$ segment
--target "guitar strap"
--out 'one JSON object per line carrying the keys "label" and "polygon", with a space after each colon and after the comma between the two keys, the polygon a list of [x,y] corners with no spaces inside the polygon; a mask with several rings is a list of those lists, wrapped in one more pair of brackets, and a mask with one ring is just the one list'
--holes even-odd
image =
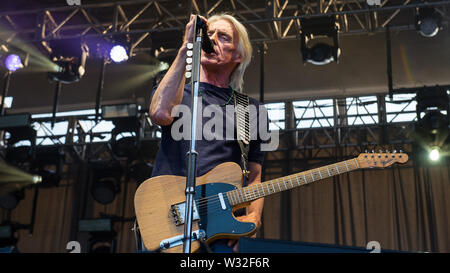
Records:
{"label": "guitar strap", "polygon": [[243,93],[234,92],[235,119],[236,123],[237,135],[237,141],[241,150],[241,163],[243,171],[243,185],[247,185],[248,180],[249,176],[248,165],[248,156],[250,141],[250,134],[249,130],[250,126],[249,108],[249,97]]}

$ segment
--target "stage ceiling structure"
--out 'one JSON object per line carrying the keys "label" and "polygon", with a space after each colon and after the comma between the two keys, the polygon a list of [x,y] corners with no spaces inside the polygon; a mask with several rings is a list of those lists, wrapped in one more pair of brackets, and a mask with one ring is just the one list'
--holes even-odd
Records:
{"label": "stage ceiling structure", "polygon": [[[78,37],[92,41],[106,38],[115,33],[127,33],[131,39],[135,60],[129,63],[107,66],[101,103],[135,101],[147,107],[153,82],[149,80],[142,82],[126,82],[136,76],[132,66],[144,62],[151,62],[153,49],[163,46],[167,48],[177,48],[190,14],[200,14],[206,16],[222,12],[228,12],[240,20],[248,28],[254,48],[253,59],[245,78],[245,91],[254,97],[259,98],[261,83],[261,52],[264,52],[264,97],[266,101],[278,101],[293,99],[348,96],[388,92],[388,85],[386,49],[386,30],[389,26],[391,43],[393,88],[410,88],[432,85],[448,85],[450,35],[448,25],[450,1],[436,1],[386,0],[370,6],[366,0],[303,0],[299,1],[279,0],[256,1],[232,0],[205,1],[197,0],[178,1],[168,0],[153,1],[143,0],[117,1],[58,0],[32,1],[15,1],[0,2],[1,43],[7,47],[10,42],[18,41],[29,44],[45,55],[44,42],[60,39]],[[301,18],[334,16],[339,24],[339,43],[342,53],[338,62],[322,66],[302,63],[299,36]],[[14,97],[13,107],[8,112],[50,112],[52,107],[54,87],[47,79],[46,73],[25,70],[16,72],[11,79],[9,95]],[[100,60],[92,53],[87,62],[86,76],[76,83],[64,85],[60,100],[60,111],[90,108],[94,105],[100,70]],[[434,38],[423,38],[415,29],[415,10],[426,6],[435,8],[443,19],[443,27]]]}

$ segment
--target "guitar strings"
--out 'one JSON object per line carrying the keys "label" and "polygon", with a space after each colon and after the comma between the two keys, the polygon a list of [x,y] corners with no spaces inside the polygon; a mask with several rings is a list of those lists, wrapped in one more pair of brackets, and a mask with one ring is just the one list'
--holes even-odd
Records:
{"label": "guitar strings", "polygon": [[[277,182],[279,189],[280,187],[280,191],[282,191],[279,184],[292,182],[293,177],[297,184],[301,185],[301,183],[297,180],[303,180],[307,183],[310,183],[321,179],[314,179],[313,177],[317,175],[318,175],[322,178],[321,169],[329,166],[327,166],[324,167],[318,168],[318,169],[314,171],[312,170],[307,173],[308,171],[300,173],[287,176],[283,178],[280,178],[261,183],[261,187],[267,186],[268,191],[270,192],[268,184],[270,183],[274,188],[273,183]],[[256,188],[258,184],[257,185],[253,185],[241,189],[237,189],[235,190],[244,191],[245,196],[248,193],[252,193],[256,196],[255,192],[259,192],[261,190]],[[331,171],[327,167],[327,171],[329,175],[329,177],[336,175],[336,174],[332,168]],[[210,197],[209,195],[208,197],[200,198],[196,200],[204,200],[205,202],[209,201]],[[347,172],[347,170],[343,170],[337,172],[337,174],[341,174]],[[308,181],[308,179],[306,179],[306,175],[311,176],[311,181]],[[242,194],[240,194],[236,197],[242,197]],[[300,177],[301,174],[303,174],[303,177]],[[213,196],[219,198],[217,197],[219,196],[215,195]],[[348,166],[355,167],[351,165],[350,165]],[[286,180],[288,177],[289,181]],[[331,166],[337,164],[332,164]],[[262,188],[262,189],[264,193],[264,189]],[[277,180],[281,180],[282,181],[277,181]],[[253,188],[254,186],[256,190]],[[285,189],[287,189],[286,186]],[[332,173],[334,174],[329,174]]]}
{"label": "guitar strings", "polygon": [[[297,178],[298,187],[302,184],[298,181],[298,177],[303,173],[304,177],[299,179],[305,180],[306,184],[316,181],[313,177],[318,174],[322,177],[321,173],[321,169],[326,168],[328,173],[330,177],[336,174],[330,175],[330,170],[327,165],[318,169],[309,171],[312,179],[311,181],[306,180],[305,176],[308,171],[297,174],[291,175],[283,178],[276,179],[262,183],[261,184],[263,188],[266,184],[269,192],[268,184],[271,183],[274,188],[273,183],[276,182],[280,188],[280,182],[284,183],[287,191],[286,184],[290,182],[292,185],[292,177]],[[256,185],[254,190],[253,185],[246,188],[239,189],[237,198],[246,198],[257,199],[262,197],[257,197],[256,193],[260,194],[260,192]],[[203,197],[196,200],[198,207],[201,208],[209,204],[214,204],[211,202],[220,202],[218,195],[212,195],[214,196]],[[337,165],[336,168],[339,174],[346,172],[346,170],[340,172]],[[348,166],[354,167],[353,162],[349,162]],[[225,196],[228,200],[227,192],[225,192]],[[337,163],[330,165],[331,166],[339,164]],[[289,182],[284,179],[289,178]],[[243,194],[239,192],[243,191]],[[276,181],[281,179],[281,181]],[[252,187],[252,189],[248,188]]]}
{"label": "guitar strings", "polygon": [[[197,209],[199,216],[203,216],[219,212],[223,210],[221,202],[219,196],[215,194],[216,195],[204,197],[196,199]],[[256,197],[255,191],[247,190],[247,195],[244,189],[248,189],[248,187],[246,188],[239,189],[240,191],[244,191],[244,195],[241,194],[237,197],[241,198],[245,196],[247,199],[251,194],[250,198],[255,199],[262,198],[260,197]],[[297,174],[288,176],[284,178],[280,178],[268,181],[263,183],[272,183],[272,188],[274,182],[280,183],[281,182],[288,183],[288,181],[284,180],[288,177],[292,185],[292,176],[300,176]],[[311,170],[310,173],[312,176],[312,181],[307,181],[306,179],[306,184],[317,181],[321,179],[314,180],[314,175],[317,175],[324,166],[315,171]],[[231,207],[227,193],[232,191],[227,191],[229,192],[225,192],[224,198]],[[338,172],[338,174],[344,173],[350,171],[350,168],[346,171]],[[349,163],[348,166],[355,167],[350,164]],[[205,206],[207,209],[207,211],[204,211]],[[281,179],[283,181],[276,181]],[[330,177],[334,175],[330,175]],[[354,168],[357,169],[358,167]]]}

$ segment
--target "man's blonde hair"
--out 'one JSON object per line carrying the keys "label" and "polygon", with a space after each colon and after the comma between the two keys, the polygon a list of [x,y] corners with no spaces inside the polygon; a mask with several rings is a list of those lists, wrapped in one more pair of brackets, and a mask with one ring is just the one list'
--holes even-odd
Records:
{"label": "man's blonde hair", "polygon": [[237,91],[242,92],[243,84],[243,79],[244,73],[249,64],[251,60],[252,54],[252,46],[250,42],[246,28],[234,17],[226,13],[219,13],[221,14],[216,14],[208,18],[208,23],[212,23],[219,20],[226,20],[231,23],[234,27],[239,36],[238,49],[237,47],[238,52],[242,58],[242,62],[235,68],[230,77],[229,85]]}

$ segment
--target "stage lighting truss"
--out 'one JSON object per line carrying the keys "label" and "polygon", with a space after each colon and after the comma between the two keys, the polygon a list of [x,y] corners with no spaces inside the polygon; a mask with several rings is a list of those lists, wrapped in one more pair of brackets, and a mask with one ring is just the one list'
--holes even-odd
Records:
{"label": "stage lighting truss", "polygon": [[425,7],[416,9],[416,18],[415,25],[418,32],[423,36],[428,38],[433,37],[437,34],[442,27],[442,16],[438,13],[434,7]]}
{"label": "stage lighting truss", "polygon": [[[304,64],[308,62],[315,65],[323,65],[328,64],[334,61],[334,62],[338,63],[338,59],[340,55],[340,49],[338,43],[338,29],[339,27],[336,21],[335,17],[322,17],[320,18],[305,18],[301,20],[301,31],[300,29],[301,47],[302,58]],[[323,37],[328,37],[332,39],[333,45],[321,42],[318,42],[311,46],[312,40]]]}
{"label": "stage lighting truss", "polygon": [[89,49],[86,43],[82,42],[78,37],[74,39],[70,39],[52,40],[50,44],[51,51],[51,59],[58,67],[57,72],[49,72],[48,76],[50,80],[67,84],[79,81],[85,74],[86,62],[89,55]]}
{"label": "stage lighting truss", "polygon": [[[385,1],[373,0],[344,1],[340,0],[318,1],[291,1],[287,0],[273,1],[225,1],[221,0],[201,1],[196,0],[188,1],[177,1],[173,0],[157,1],[130,0],[124,1],[104,0],[98,3],[90,3],[86,5],[59,5],[42,9],[34,9],[25,8],[9,13],[5,12],[2,16],[7,26],[13,28],[24,40],[33,41],[39,38],[42,42],[57,38],[64,38],[80,36],[99,37],[109,37],[114,33],[119,31],[130,35],[133,39],[133,48],[136,52],[143,51],[149,51],[154,46],[153,37],[155,33],[165,33],[176,30],[184,33],[186,23],[191,13],[208,15],[223,12],[235,14],[248,30],[253,44],[273,41],[298,39],[300,17],[318,17],[335,15],[341,27],[340,32],[353,35],[384,32],[387,25],[393,30],[408,31],[414,26],[414,9],[422,7],[434,7],[444,15],[450,4],[450,0],[430,0],[426,1],[394,0]],[[443,15],[443,26],[448,23],[447,17]],[[167,41],[181,41],[171,36]],[[31,20],[23,20],[24,16]]]}

